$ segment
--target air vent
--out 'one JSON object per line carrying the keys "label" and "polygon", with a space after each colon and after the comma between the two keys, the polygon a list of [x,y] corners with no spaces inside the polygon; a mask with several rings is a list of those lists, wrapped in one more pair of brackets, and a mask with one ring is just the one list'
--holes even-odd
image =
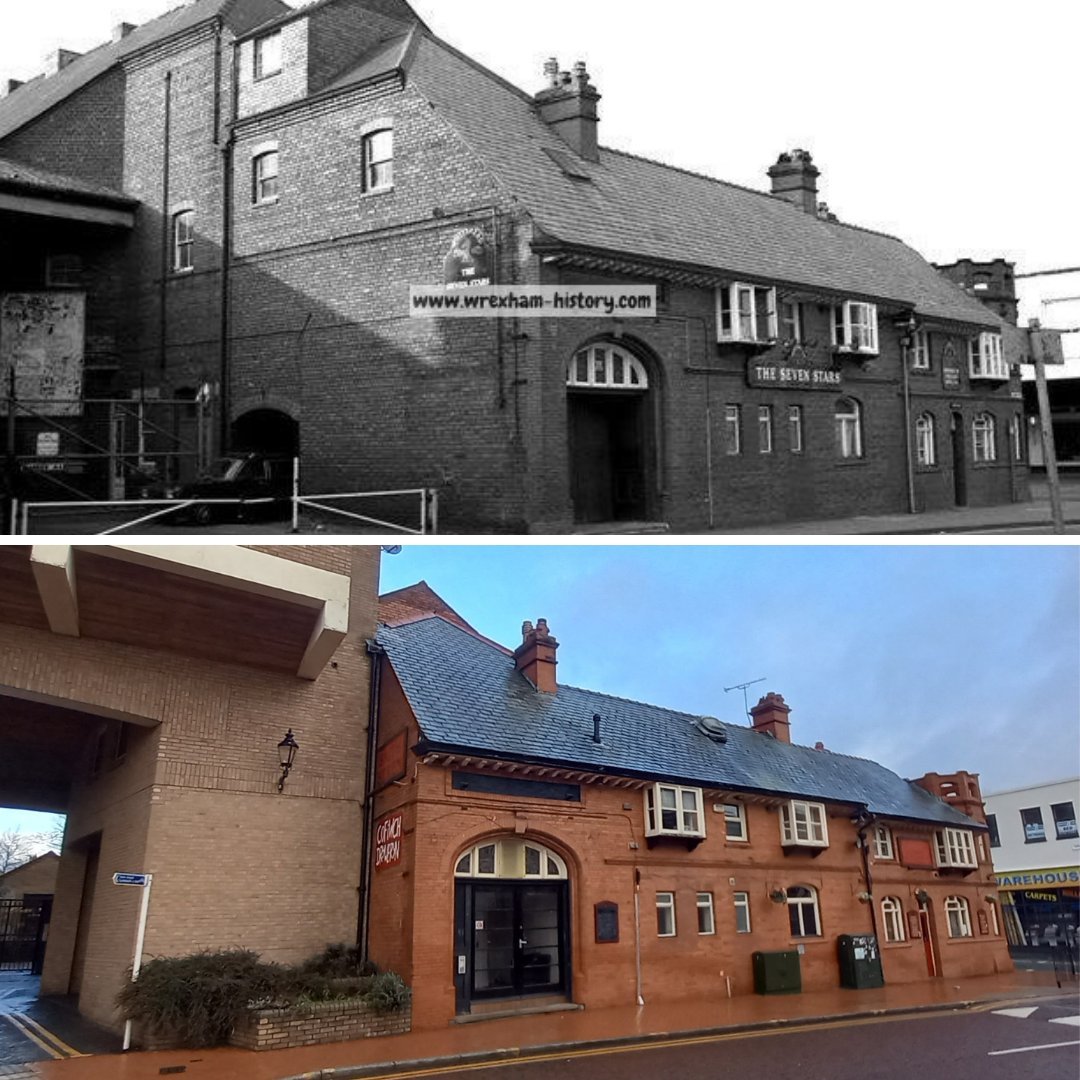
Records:
{"label": "air vent", "polygon": [[713,717],[703,716],[698,719],[697,724],[698,729],[712,741],[723,744],[727,742],[727,735],[725,726],[717,719]]}

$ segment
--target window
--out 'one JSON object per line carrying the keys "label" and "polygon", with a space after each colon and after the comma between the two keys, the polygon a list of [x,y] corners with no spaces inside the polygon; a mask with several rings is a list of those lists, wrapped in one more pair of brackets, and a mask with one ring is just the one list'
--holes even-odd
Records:
{"label": "window", "polygon": [[603,344],[579,351],[571,361],[568,371],[567,385],[573,388],[614,390],[646,390],[649,384],[647,371],[641,361],[622,349],[609,344]]}
{"label": "window", "polygon": [[833,308],[832,344],[841,351],[877,354],[878,349],[878,338],[876,305],[857,301],[848,301]]}
{"label": "window", "polygon": [[989,843],[991,848],[1000,847],[1000,841],[997,823],[995,814],[989,814],[985,816],[989,834]]}
{"label": "window", "polygon": [[803,449],[803,429],[802,406],[789,406],[788,416],[789,436],[789,445],[791,453],[801,453]]}
{"label": "window", "polygon": [[733,899],[736,921],[736,933],[751,933],[750,904],[748,892],[734,892]]}
{"label": "window", "polygon": [[1055,825],[1056,839],[1075,839],[1078,834],[1074,804],[1070,801],[1051,805],[1051,810]]}
{"label": "window", "polygon": [[184,210],[173,215],[173,268],[175,272],[188,272],[193,270],[194,266],[193,256],[194,246],[194,210]]}
{"label": "window", "polygon": [[694,837],[704,837],[701,789],[657,783],[646,790],[646,836],[668,835]]}
{"label": "window", "polygon": [[738,283],[718,288],[718,315],[719,337],[721,341],[767,342],[777,338],[777,321],[775,289]]}
{"label": "window", "polygon": [[969,374],[972,379],[984,379],[1005,380],[1009,379],[1009,371],[1003,355],[1001,334],[983,333],[969,340]]}
{"label": "window", "polygon": [[83,282],[83,262],[81,256],[68,254],[47,255],[45,266],[45,282],[47,288],[76,288],[81,286]]}
{"label": "window", "polygon": [[1020,812],[1024,829],[1025,843],[1045,842],[1046,836],[1040,807],[1023,809]]}
{"label": "window", "polygon": [[728,840],[741,841],[746,841],[748,837],[745,813],[745,808],[742,804],[732,803],[723,804],[723,810],[725,817],[726,836]]}
{"label": "window", "polygon": [[715,927],[713,897],[712,892],[699,892],[696,899],[698,930],[699,935],[711,935],[715,933]]}
{"label": "window", "polygon": [[794,886],[786,889],[791,932],[794,937],[820,936],[821,932],[816,890],[809,886]]}
{"label": "window", "polygon": [[948,937],[953,938],[972,937],[970,914],[968,902],[964,897],[950,896],[945,899],[945,910],[948,923]]}
{"label": "window", "polygon": [[253,159],[253,181],[252,200],[254,204],[260,204],[276,202],[279,194],[278,178],[279,166],[279,156],[277,150],[269,150],[260,154]]}
{"label": "window", "polygon": [[674,894],[670,892],[656,892],[657,932],[659,936],[676,936],[675,905]]}
{"label": "window", "polygon": [[1000,936],[1000,927],[996,903],[992,902],[988,903],[992,934],[995,936]]}
{"label": "window", "polygon": [[888,860],[894,857],[891,831],[886,825],[877,825],[874,830],[873,837],[873,851],[876,859]]}
{"label": "window", "polygon": [[280,30],[275,32],[256,38],[253,45],[254,71],[254,80],[260,80],[280,73],[282,69],[282,40]]}
{"label": "window", "polygon": [[480,877],[521,880],[527,879],[564,880],[568,877],[565,862],[552,851],[538,845],[525,843],[516,837],[481,843],[472,847],[459,856],[455,868],[455,877]]}
{"label": "window", "polygon": [[1019,413],[1015,413],[1010,421],[1009,430],[1009,435],[1012,452],[1012,457],[1015,462],[1022,462],[1024,459],[1024,449],[1022,419]]}
{"label": "window", "polygon": [[917,418],[915,427],[916,443],[916,459],[919,466],[930,467],[936,465],[935,424],[932,413],[923,413]]}
{"label": "window", "polygon": [[741,406],[728,404],[725,408],[725,423],[726,451],[728,455],[737,455],[741,453]]}
{"label": "window", "polygon": [[772,453],[772,410],[770,406],[759,406],[758,413],[759,453]]}
{"label": "window", "polygon": [[935,833],[937,860],[937,865],[941,867],[966,869],[977,867],[972,833],[967,829],[948,828]]}
{"label": "window", "polygon": [[995,420],[992,414],[986,413],[980,413],[974,418],[972,426],[973,440],[973,461],[978,462],[994,462],[997,456],[996,443]]}
{"label": "window", "polygon": [[800,343],[802,339],[801,305],[796,301],[780,301],[779,309],[780,335],[782,339],[789,342]]}
{"label": "window", "polygon": [[905,932],[902,905],[899,899],[894,897],[887,897],[882,901],[881,908],[885,942],[901,942],[905,940]]}
{"label": "window", "polygon": [[929,335],[926,330],[918,330],[913,336],[911,348],[911,366],[913,370],[924,371],[929,371],[931,366],[930,362]]}
{"label": "window", "polygon": [[782,805],[780,814],[782,846],[802,846],[827,847],[828,843],[825,807],[821,804],[793,800]]}
{"label": "window", "polygon": [[369,192],[387,190],[393,187],[393,129],[383,129],[364,136],[362,146],[364,177],[364,191]]}
{"label": "window", "polygon": [[837,404],[835,413],[838,454],[843,459],[862,459],[863,453],[861,430],[861,410],[859,404],[851,399],[841,399]]}

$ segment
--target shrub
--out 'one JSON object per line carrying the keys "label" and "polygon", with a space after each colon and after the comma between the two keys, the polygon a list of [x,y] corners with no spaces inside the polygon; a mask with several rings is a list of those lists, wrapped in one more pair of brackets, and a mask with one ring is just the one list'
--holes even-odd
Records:
{"label": "shrub", "polygon": [[411,991],[400,976],[392,972],[384,972],[373,977],[366,997],[367,1003],[373,1008],[381,1012],[402,1011],[411,1003]]}
{"label": "shrub", "polygon": [[378,972],[377,966],[362,958],[359,946],[340,943],[327,946],[322,953],[310,958],[299,967],[301,971],[334,978],[354,978],[375,976]]}

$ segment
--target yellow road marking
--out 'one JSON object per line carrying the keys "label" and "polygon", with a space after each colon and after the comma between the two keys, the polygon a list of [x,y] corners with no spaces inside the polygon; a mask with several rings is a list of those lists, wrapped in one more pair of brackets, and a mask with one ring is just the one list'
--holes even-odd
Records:
{"label": "yellow road marking", "polygon": [[61,1039],[54,1033],[27,1015],[20,1013],[15,1013],[19,1020],[31,1026],[44,1038],[53,1044],[69,1057],[80,1057],[86,1055],[76,1050]]}
{"label": "yellow road marking", "polygon": [[29,1029],[25,1027],[18,1021],[14,1015],[9,1014],[5,1014],[5,1018],[22,1034],[55,1059],[62,1059],[65,1055],[47,1044],[36,1035]]}
{"label": "yellow road marking", "polygon": [[675,1048],[754,1038],[893,1022],[930,1019],[952,1014],[944,1011],[890,1016],[885,1015],[847,1020],[777,1026],[759,1030],[699,1036],[677,1039],[657,1039],[615,1046],[591,1048],[533,1055],[524,1051],[488,1062],[432,1067],[402,1072],[398,1071],[372,1075],[368,1080],[383,1080],[390,1077],[400,1078],[423,1077],[520,1065],[626,1053],[649,1049]]}

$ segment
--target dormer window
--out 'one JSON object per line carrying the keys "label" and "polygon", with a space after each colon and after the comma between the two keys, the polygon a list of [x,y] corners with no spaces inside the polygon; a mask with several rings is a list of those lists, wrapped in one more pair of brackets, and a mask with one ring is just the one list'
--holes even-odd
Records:
{"label": "dormer window", "polygon": [[939,868],[975,869],[977,865],[973,836],[969,830],[954,828],[946,828],[935,833],[937,864]]}
{"label": "dormer window", "polygon": [[783,847],[800,847],[823,848],[828,847],[828,841],[825,806],[819,803],[792,800],[781,805],[780,810],[781,842]]}
{"label": "dormer window", "polygon": [[282,39],[280,30],[254,39],[253,47],[253,61],[254,65],[253,76],[256,81],[267,78],[280,73],[282,69]]}
{"label": "dormer window", "polygon": [[646,823],[645,832],[646,837],[670,836],[701,839],[705,836],[701,789],[658,783],[646,789],[645,812]]}
{"label": "dormer window", "polygon": [[719,340],[723,342],[740,342],[763,343],[777,339],[776,289],[740,283],[733,283],[717,289],[717,317]]}
{"label": "dormer window", "polygon": [[977,337],[969,339],[969,377],[974,379],[1008,380],[1009,371],[1003,355],[1002,335],[994,333],[982,333]]}
{"label": "dormer window", "polygon": [[877,308],[875,304],[855,301],[847,301],[833,307],[832,334],[832,345],[842,352],[866,354],[878,354],[878,344]]}

